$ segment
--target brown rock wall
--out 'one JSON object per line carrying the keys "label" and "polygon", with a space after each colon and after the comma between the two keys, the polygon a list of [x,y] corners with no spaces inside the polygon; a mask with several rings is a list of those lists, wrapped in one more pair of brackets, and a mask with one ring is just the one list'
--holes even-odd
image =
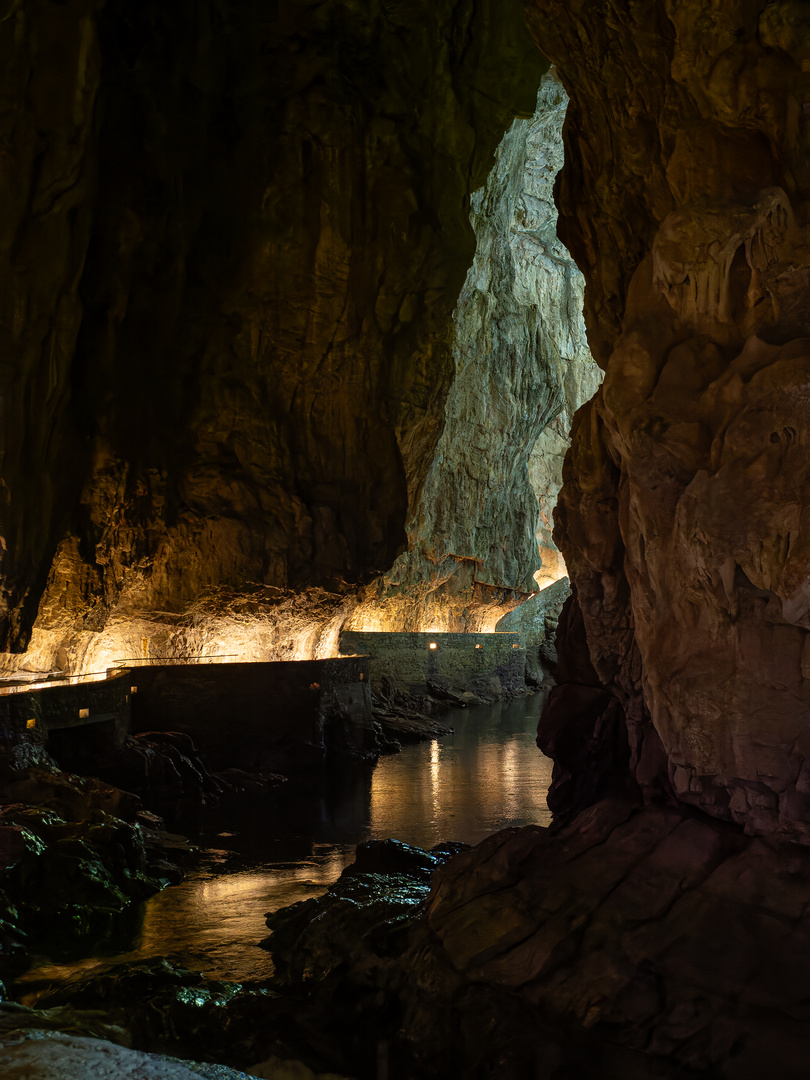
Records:
{"label": "brown rock wall", "polygon": [[389,566],[404,543],[404,524],[436,442],[450,373],[448,334],[451,315],[474,245],[466,214],[470,192],[483,182],[497,141],[516,112],[531,113],[543,63],[526,32],[518,4],[505,11],[488,0],[412,5],[355,2],[126,4],[26,0],[9,6],[0,25],[10,194],[1,278],[5,434],[2,640],[15,649],[25,644],[46,576],[54,564],[39,624],[44,633],[68,622],[77,634],[134,612],[181,612],[205,589],[259,584],[296,587],[365,578]]}
{"label": "brown rock wall", "polygon": [[616,1],[603,4],[546,4],[529,7],[533,32],[557,67],[571,97],[567,129],[567,161],[559,191],[563,238],[587,277],[586,312],[591,346],[606,372],[603,388],[577,418],[555,532],[566,559],[584,620],[589,657],[601,681],[621,697],[630,722],[634,764],[638,765],[648,709],[667,754],[669,778],[680,797],[760,832],[779,831],[806,842],[810,837],[804,778],[810,695],[802,662],[807,634],[805,511],[810,417],[807,413],[808,334],[807,129],[803,104],[810,94],[805,6],[789,2],[704,5]]}

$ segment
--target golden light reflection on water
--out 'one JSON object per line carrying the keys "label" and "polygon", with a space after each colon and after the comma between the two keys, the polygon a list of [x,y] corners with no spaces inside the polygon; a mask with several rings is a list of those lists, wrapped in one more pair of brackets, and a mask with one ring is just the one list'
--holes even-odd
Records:
{"label": "golden light reflection on water", "polygon": [[550,824],[551,815],[545,802],[553,763],[539,752],[534,742],[539,700],[535,698],[509,705],[501,705],[454,714],[455,732],[452,736],[408,748],[403,754],[380,761],[372,779],[370,832],[377,837],[391,836],[426,848],[451,839],[475,844],[494,831],[511,825]]}
{"label": "golden light reflection on water", "polygon": [[[96,957],[63,966],[41,962],[26,980],[59,979],[79,970],[86,972],[97,966],[166,956],[212,978],[242,980],[267,978],[272,972],[271,956],[256,944],[267,934],[264,919],[268,912],[322,893],[354,858],[354,838],[394,838],[428,848],[444,841],[460,840],[472,844],[509,825],[548,824],[551,818],[545,800],[553,764],[536,749],[534,737],[541,701],[536,697],[514,703],[454,712],[446,720],[457,729],[451,737],[411,746],[380,761],[372,777],[370,796],[333,809],[331,821],[324,821],[323,833],[301,849],[301,856],[227,873],[205,873],[164,891],[146,902],[140,940],[136,950],[103,959]],[[342,821],[341,843],[333,840],[336,819]]]}

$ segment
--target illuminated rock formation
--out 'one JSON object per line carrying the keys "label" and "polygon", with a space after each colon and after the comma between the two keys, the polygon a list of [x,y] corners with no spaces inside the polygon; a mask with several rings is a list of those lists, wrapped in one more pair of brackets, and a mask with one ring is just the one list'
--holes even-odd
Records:
{"label": "illuminated rock formation", "polygon": [[530,114],[543,67],[515,4],[508,14],[490,0],[362,7],[350,0],[271,4],[49,3],[28,0],[11,6],[0,23],[6,185],[0,312],[3,410],[2,643],[24,647],[49,575],[38,626],[75,640],[113,624],[178,616],[210,589],[240,589],[247,583],[298,590],[365,580],[388,568],[405,543],[404,524],[436,445],[452,365],[448,337],[451,315],[475,246],[467,218],[470,193],[484,182],[501,135],[516,113]]}
{"label": "illuminated rock formation", "polygon": [[810,841],[808,628],[806,507],[810,494],[806,447],[810,429],[806,389],[810,363],[806,205],[809,183],[806,122],[810,29],[804,4],[759,2],[710,14],[699,5],[627,1],[597,9],[583,2],[530,5],[530,25],[570,93],[566,164],[560,190],[562,236],[587,276],[586,315],[592,348],[606,372],[603,387],[575,424],[556,530],[574,585],[588,650],[566,661],[577,680],[600,682],[620,698],[628,717],[633,768],[645,787],[661,772],[680,798],[755,830]]}
{"label": "illuminated rock formation", "polygon": [[[555,235],[554,179],[562,163],[560,135],[567,100],[558,80],[546,76],[532,118],[513,121],[483,187],[498,135],[515,111],[530,107],[544,64],[514,13],[493,23],[487,5],[470,1],[464,11],[431,7],[429,18],[386,10],[358,23],[350,5],[336,1],[255,23],[245,11],[198,11],[189,25],[147,6],[123,21],[116,3],[91,16],[70,36],[77,13],[18,15],[17,64],[6,73],[12,92],[39,63],[49,34],[63,33],[77,51],[23,114],[23,124],[39,124],[55,174],[70,161],[86,180],[43,216],[49,245],[58,231],[66,250],[41,279],[23,270],[42,256],[27,232],[26,206],[18,206],[22,245],[9,261],[7,301],[28,315],[8,323],[10,347],[26,351],[8,391],[4,581],[6,641],[19,648],[37,616],[24,663],[34,668],[97,672],[120,659],[148,656],[289,659],[331,655],[341,628],[488,630],[524,596],[565,571],[547,532],[570,417],[599,381],[584,340],[581,276]],[[54,95],[72,93],[73,79],[104,99],[100,130],[78,108],[67,118],[55,110]],[[345,587],[389,571],[366,595]],[[230,43],[213,58],[206,44],[216,30]],[[537,500],[539,491],[543,566],[537,574]],[[27,297],[35,287],[43,310],[41,328]],[[505,79],[500,66],[507,56],[520,61]],[[183,79],[189,97],[163,89]],[[59,143],[70,126],[72,158]],[[36,421],[28,421],[29,399],[38,401]],[[48,368],[40,358],[58,340]]]}
{"label": "illuminated rock formation", "polygon": [[533,118],[515,120],[500,145],[487,184],[473,195],[471,216],[478,244],[454,316],[454,377],[446,402],[444,426],[415,513],[408,526],[409,548],[384,577],[383,587],[398,599],[383,605],[400,629],[418,629],[432,624],[448,630],[493,629],[498,619],[519,596],[535,589],[535,576],[546,586],[566,572],[547,528],[561,480],[561,466],[572,414],[595,392],[601,376],[588,351],[582,314],[584,280],[557,236],[553,184],[563,162],[561,134],[568,98],[551,72],[543,78]]}

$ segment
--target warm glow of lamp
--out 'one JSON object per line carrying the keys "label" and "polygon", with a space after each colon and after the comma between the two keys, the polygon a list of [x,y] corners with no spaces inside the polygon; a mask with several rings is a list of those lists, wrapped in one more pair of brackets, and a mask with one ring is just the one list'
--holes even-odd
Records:
{"label": "warm glow of lamp", "polygon": [[432,642],[430,643],[429,644],[429,649],[433,650],[437,649],[437,644],[438,643]]}

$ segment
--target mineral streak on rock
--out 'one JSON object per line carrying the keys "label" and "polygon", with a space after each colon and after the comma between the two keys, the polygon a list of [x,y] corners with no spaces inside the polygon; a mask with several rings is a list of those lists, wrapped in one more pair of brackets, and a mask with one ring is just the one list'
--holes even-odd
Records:
{"label": "mineral streak on rock", "polygon": [[810,343],[807,201],[810,185],[806,107],[810,55],[807,5],[780,0],[706,10],[701,4],[613,0],[598,6],[576,2],[528,4],[530,25],[570,93],[566,160],[559,188],[561,235],[587,277],[586,314],[591,345],[606,374],[602,389],[576,419],[555,532],[570,572],[594,674],[621,699],[628,717],[633,767],[640,769],[651,718],[665,751],[664,776],[680,797],[748,828],[810,842],[808,606],[808,470]]}

